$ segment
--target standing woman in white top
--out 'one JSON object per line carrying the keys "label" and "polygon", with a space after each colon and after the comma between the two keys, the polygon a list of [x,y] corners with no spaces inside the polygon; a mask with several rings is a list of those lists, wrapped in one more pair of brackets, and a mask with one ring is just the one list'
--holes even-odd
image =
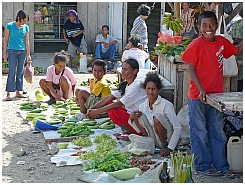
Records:
{"label": "standing woman in white top", "polygon": [[182,28],[181,33],[182,37],[184,37],[191,36],[189,37],[193,38],[195,33],[194,26],[194,18],[191,17],[192,9],[190,7],[190,3],[186,2],[181,3],[182,6],[181,17],[182,18],[184,22],[183,25],[183,30]]}
{"label": "standing woman in white top", "polygon": [[[172,103],[165,99],[160,97],[159,93],[162,87],[162,82],[157,73],[153,71],[154,72],[148,72],[144,81],[142,85],[146,92],[147,98],[143,103],[139,105],[139,110],[135,109],[130,116],[131,122],[131,126],[138,132],[142,132],[144,136],[152,137],[156,146],[161,148],[160,155],[163,156],[168,156],[170,152],[174,150],[178,144],[181,137],[182,127],[177,117]],[[186,144],[185,142],[180,144]]]}
{"label": "standing woman in white top", "polygon": [[150,11],[151,10],[150,7],[144,4],[143,4],[138,7],[137,12],[140,15],[134,20],[132,29],[131,30],[130,35],[136,34],[140,35],[142,39],[143,48],[148,54],[148,35],[147,26],[145,20],[149,17]]}

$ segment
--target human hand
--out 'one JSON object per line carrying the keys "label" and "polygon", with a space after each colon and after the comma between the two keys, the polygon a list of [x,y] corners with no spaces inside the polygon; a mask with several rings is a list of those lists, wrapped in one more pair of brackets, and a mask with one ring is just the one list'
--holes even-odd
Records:
{"label": "human hand", "polygon": [[131,112],[130,119],[135,120],[133,119],[138,119],[142,114],[142,112],[138,110],[135,110],[135,112],[134,110],[132,114]]}
{"label": "human hand", "polygon": [[107,48],[109,47],[109,43],[104,43],[104,47]]}
{"label": "human hand", "polygon": [[97,118],[97,116],[98,114],[96,109],[88,109],[86,115],[87,118],[90,119],[95,120],[93,119]]}
{"label": "human hand", "polygon": [[4,60],[4,62],[8,62],[8,57],[5,53],[3,58]]}
{"label": "human hand", "polygon": [[27,63],[27,64],[31,64],[32,63],[32,59],[30,55],[26,57],[28,58],[26,59]]}
{"label": "human hand", "polygon": [[69,42],[69,39],[65,38],[66,44],[69,44],[70,40]]}
{"label": "human hand", "polygon": [[164,157],[169,156],[170,152],[172,152],[172,150],[167,147],[166,148],[162,148],[162,150],[160,152],[160,156]]}
{"label": "human hand", "polygon": [[198,97],[201,102],[205,104],[207,104],[206,99],[206,93],[204,89],[201,89]]}

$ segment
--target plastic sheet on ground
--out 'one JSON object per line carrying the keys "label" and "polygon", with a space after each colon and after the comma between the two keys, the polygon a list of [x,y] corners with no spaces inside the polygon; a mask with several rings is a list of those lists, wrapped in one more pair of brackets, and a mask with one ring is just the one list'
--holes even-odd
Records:
{"label": "plastic sheet on ground", "polygon": [[87,172],[83,172],[77,179],[85,182],[92,183],[161,183],[159,176],[161,172],[162,168],[162,164],[159,165],[159,166],[154,169],[147,172],[133,179],[123,181],[116,178],[110,175],[105,172],[95,172],[91,173]]}

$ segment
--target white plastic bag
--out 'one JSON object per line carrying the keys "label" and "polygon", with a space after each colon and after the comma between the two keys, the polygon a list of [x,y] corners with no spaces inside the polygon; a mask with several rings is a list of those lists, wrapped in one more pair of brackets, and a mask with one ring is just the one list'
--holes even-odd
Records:
{"label": "white plastic bag", "polygon": [[[232,56],[231,57],[227,59],[223,59],[223,74],[225,77],[230,76],[237,76],[238,72],[238,69],[236,60],[234,55]],[[220,19],[218,26],[218,29],[216,31],[216,35],[220,35],[226,38],[232,43],[233,43],[233,39],[232,38],[227,32],[227,30],[224,16],[221,16]],[[221,27],[223,21],[224,28],[224,32],[225,33],[221,34]]]}
{"label": "white plastic bag", "polygon": [[155,150],[155,146],[153,138],[144,136],[140,136],[135,134],[130,134],[128,137],[131,142],[131,143],[123,148],[124,153],[125,152],[129,152],[138,155],[153,155]]}

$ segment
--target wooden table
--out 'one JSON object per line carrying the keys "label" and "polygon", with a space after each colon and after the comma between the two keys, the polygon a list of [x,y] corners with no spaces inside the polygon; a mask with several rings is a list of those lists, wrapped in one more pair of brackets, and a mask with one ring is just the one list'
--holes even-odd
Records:
{"label": "wooden table", "polygon": [[226,92],[222,93],[212,93],[207,95],[207,103],[214,107],[221,112],[226,111],[224,110],[239,111],[243,111],[243,93],[241,92]]}

